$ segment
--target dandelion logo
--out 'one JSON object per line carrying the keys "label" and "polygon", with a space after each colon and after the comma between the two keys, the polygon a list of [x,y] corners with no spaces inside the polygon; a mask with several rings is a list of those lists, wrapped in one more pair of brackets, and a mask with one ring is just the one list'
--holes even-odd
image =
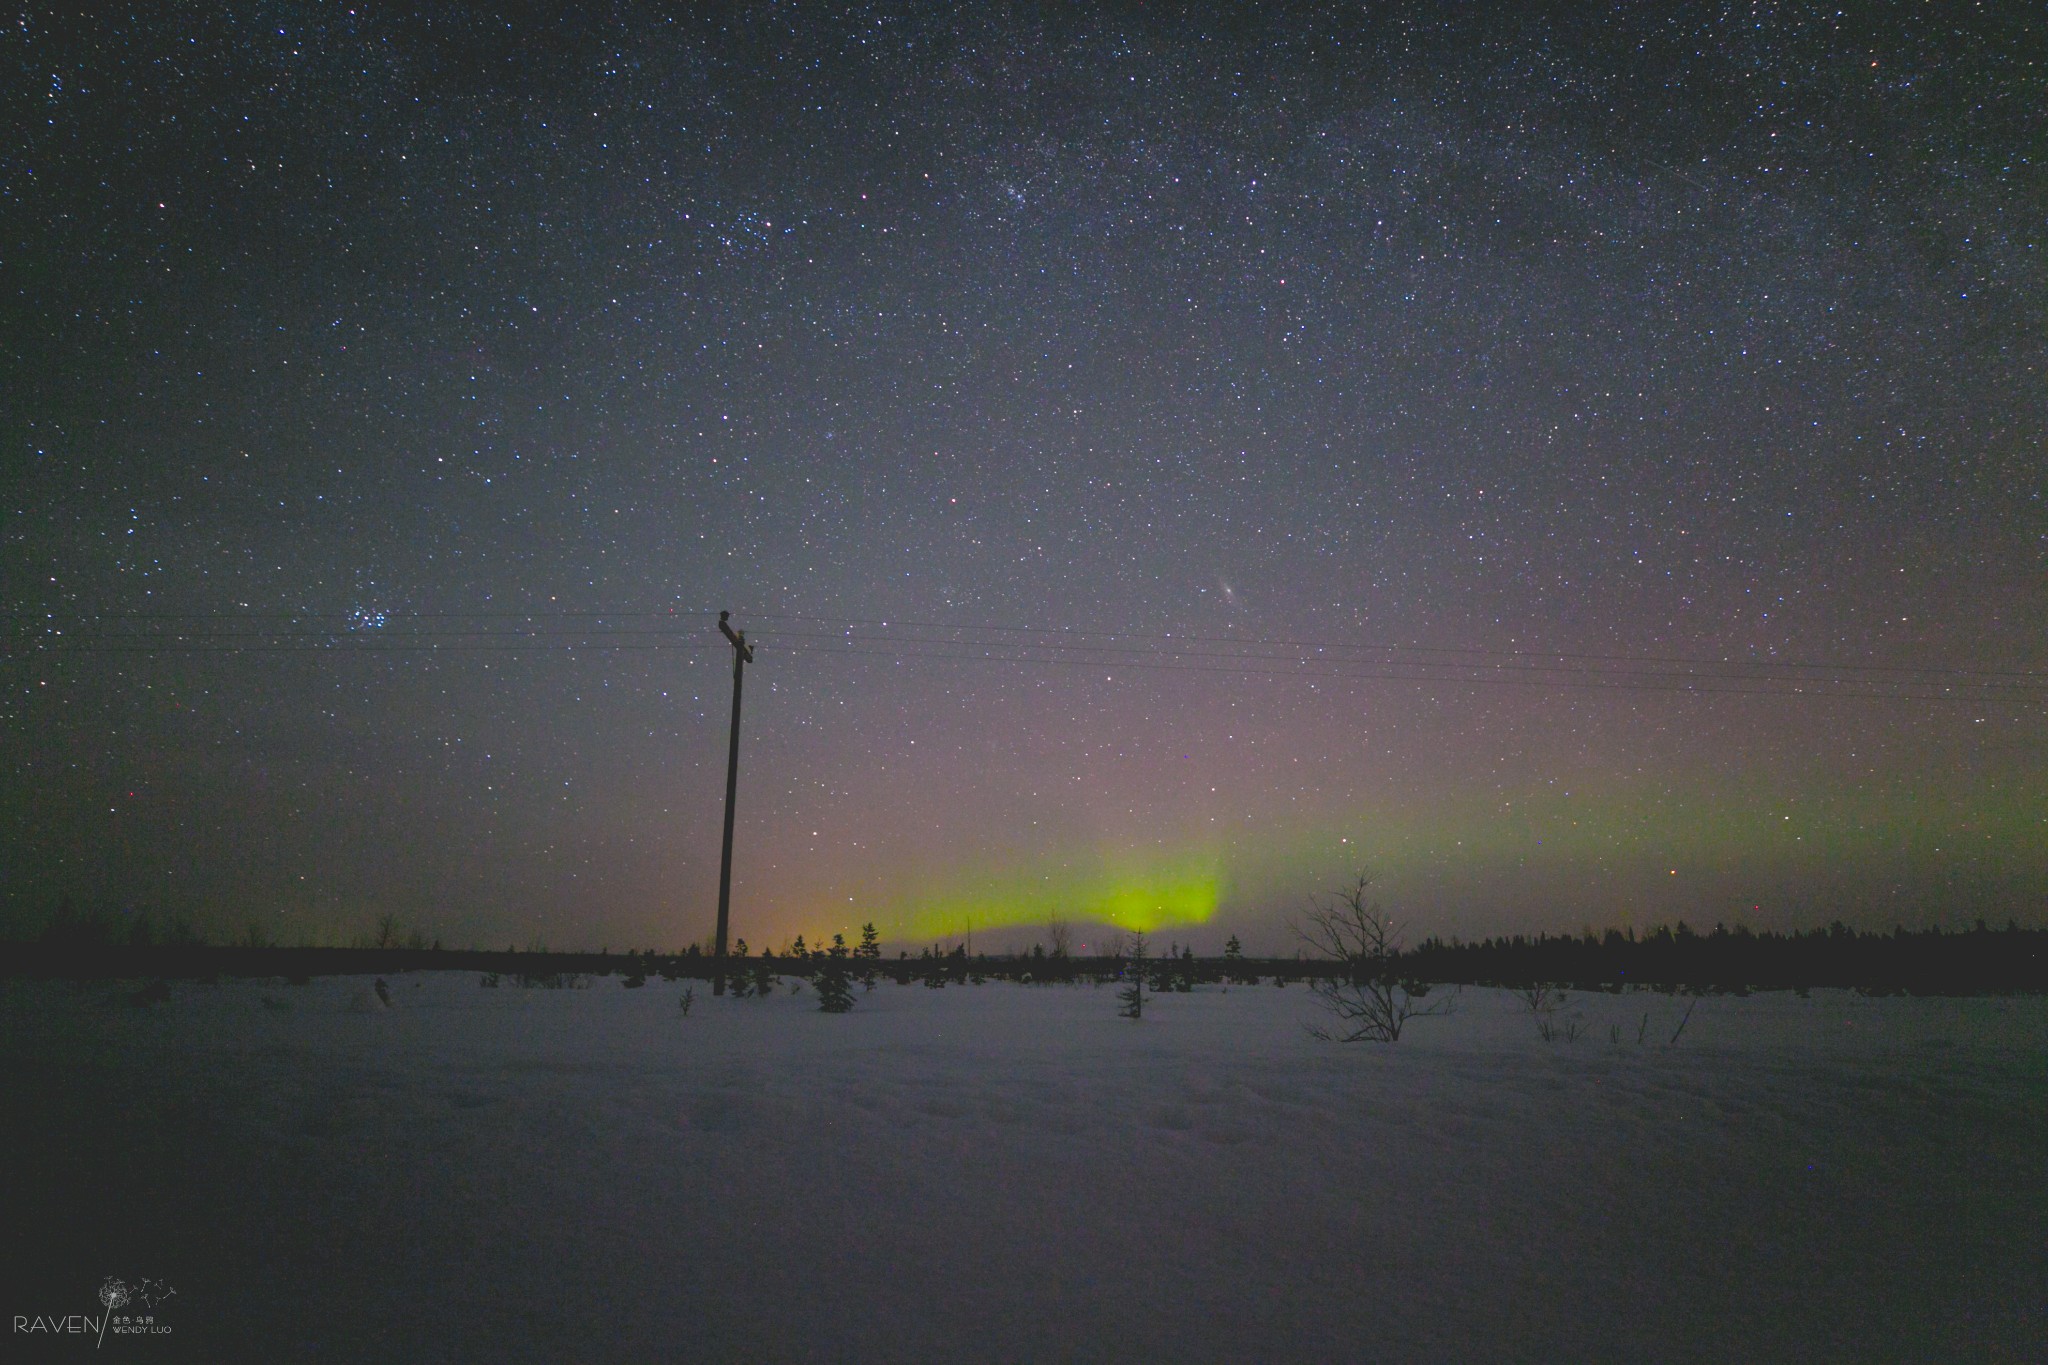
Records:
{"label": "dandelion logo", "polygon": [[114,1312],[130,1303],[130,1293],[126,1283],[118,1278],[110,1278],[99,1288],[98,1297],[106,1311],[102,1316],[97,1344],[102,1344],[107,1323]]}

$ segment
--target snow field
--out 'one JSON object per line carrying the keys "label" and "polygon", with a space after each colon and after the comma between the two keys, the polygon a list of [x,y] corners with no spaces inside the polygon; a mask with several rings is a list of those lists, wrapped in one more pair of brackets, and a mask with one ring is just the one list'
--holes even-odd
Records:
{"label": "snow field", "polygon": [[1315,1043],[1306,988],[1236,987],[1154,997],[1140,1022],[1119,1019],[1110,986],[876,986],[844,1017],[818,1013],[812,993],[719,1000],[700,981],[684,1018],[680,982],[567,990],[480,989],[473,974],[391,976],[392,1008],[369,1005],[365,978],[173,985],[169,1002],[141,1009],[124,986],[9,981],[0,990],[0,1054],[9,1088],[10,1201],[40,1233],[10,1237],[8,1283],[80,1300],[121,1265],[177,1285],[178,1349],[285,1360],[1376,1360],[2012,1360],[2048,1358],[2048,1000],[1873,999],[1835,992],[1703,998],[1674,1047],[1684,997],[1571,994],[1587,1025],[1576,1043],[1546,1042],[1507,993],[1467,989],[1450,1018],[1416,1020],[1398,1045]]}

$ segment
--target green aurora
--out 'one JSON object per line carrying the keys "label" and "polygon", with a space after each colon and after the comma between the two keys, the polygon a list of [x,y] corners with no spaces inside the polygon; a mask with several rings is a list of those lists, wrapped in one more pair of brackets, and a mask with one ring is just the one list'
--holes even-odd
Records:
{"label": "green aurora", "polygon": [[1171,927],[1204,923],[1215,917],[1227,890],[1217,849],[1196,849],[1161,858],[1124,853],[1101,856],[1082,869],[1065,866],[1036,873],[1011,871],[979,878],[961,877],[940,890],[891,909],[888,919],[914,939],[941,939],[965,936],[981,928],[995,929],[1044,924],[1055,918],[1145,933]]}
{"label": "green aurora", "polygon": [[1546,785],[1511,798],[1375,805],[1302,831],[1138,851],[1111,848],[988,871],[950,869],[911,894],[885,903],[879,922],[912,940],[955,940],[979,931],[1043,926],[1053,919],[1147,933],[1214,922],[1253,923],[1368,869],[1392,908],[1426,934],[1498,921],[1494,908],[1541,889],[1576,888],[1588,924],[1739,921],[1755,926],[1802,927],[1833,913],[1838,900],[1863,904],[1890,887],[1902,923],[1940,922],[1945,902],[2019,899],[2048,885],[2048,793],[2036,783],[1983,784],[1966,792],[1749,789],[1732,783],[1683,791],[1621,784],[1600,792]]}

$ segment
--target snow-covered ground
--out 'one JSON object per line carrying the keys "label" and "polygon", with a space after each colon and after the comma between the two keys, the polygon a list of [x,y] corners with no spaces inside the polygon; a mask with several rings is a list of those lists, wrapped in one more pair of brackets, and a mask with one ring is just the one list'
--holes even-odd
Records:
{"label": "snow-covered ground", "polygon": [[8,1314],[96,1313],[103,1280],[152,1278],[176,1290],[154,1316],[172,1332],[143,1339],[9,1336],[7,1357],[461,1361],[790,1360],[1446,1361],[2048,1360],[2048,1001],[1875,999],[1831,992],[1703,999],[1676,1046],[1665,1045],[1687,1002],[1659,995],[1573,996],[1589,1027],[1575,1043],[1544,1041],[1507,994],[1466,990],[1454,1016],[1420,1020],[1396,1046],[1312,1042],[1307,990],[1239,987],[1157,997],[1138,1023],[1119,1018],[1110,987],[876,987],[845,1017],[819,1014],[811,994],[677,1003],[683,984],[596,978],[587,990],[480,989],[473,974],[393,976],[393,1008],[371,1008],[366,978],[173,985],[167,1003],[128,1004],[135,985],[0,982]]}

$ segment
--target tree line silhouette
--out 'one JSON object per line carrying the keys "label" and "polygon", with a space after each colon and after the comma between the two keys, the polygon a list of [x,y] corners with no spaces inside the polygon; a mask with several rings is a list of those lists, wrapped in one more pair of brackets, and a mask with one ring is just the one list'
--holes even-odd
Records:
{"label": "tree line silhouette", "polygon": [[[872,924],[852,946],[835,934],[831,946],[807,947],[800,935],[780,954],[736,940],[729,967],[741,995],[767,993],[779,979],[826,981],[832,993],[881,981],[932,988],[1000,981],[1029,984],[1126,983],[1139,974],[1154,992],[1184,991],[1205,985],[1279,986],[1337,978],[1522,989],[1541,984],[1607,992],[1633,988],[1696,992],[1844,988],[1873,993],[1948,995],[2048,993],[2048,931],[2008,924],[1994,930],[1979,919],[1971,929],[1860,931],[1841,923],[1790,933],[1718,925],[1704,933],[1687,926],[1489,937],[1471,941],[1433,937],[1373,960],[1248,956],[1233,934],[1220,956],[1201,956],[1177,942],[1139,958],[1122,939],[1108,951],[1079,956],[1058,945],[1000,954],[972,953],[964,942],[884,955]],[[585,976],[709,980],[714,960],[700,944],[675,952],[557,952],[537,943],[501,950],[445,948],[416,928],[407,932],[388,915],[350,947],[278,946],[253,930],[231,942],[210,942],[189,920],[77,913],[66,904],[37,937],[0,944],[0,975],[105,978],[344,975],[425,970],[478,971],[520,981]]]}
{"label": "tree line silhouette", "polygon": [[1399,955],[1401,973],[1422,981],[1521,988],[1539,982],[1610,991],[1631,986],[1737,992],[1758,989],[1850,988],[1872,993],[1958,995],[2048,992],[2048,931],[2022,928],[2014,921],[1995,931],[1980,919],[1967,931],[1895,928],[1889,932],[1859,931],[1837,921],[1823,928],[1785,933],[1719,925],[1702,934],[1681,923],[1636,935],[1633,930],[1487,938],[1470,943],[1432,938]]}

